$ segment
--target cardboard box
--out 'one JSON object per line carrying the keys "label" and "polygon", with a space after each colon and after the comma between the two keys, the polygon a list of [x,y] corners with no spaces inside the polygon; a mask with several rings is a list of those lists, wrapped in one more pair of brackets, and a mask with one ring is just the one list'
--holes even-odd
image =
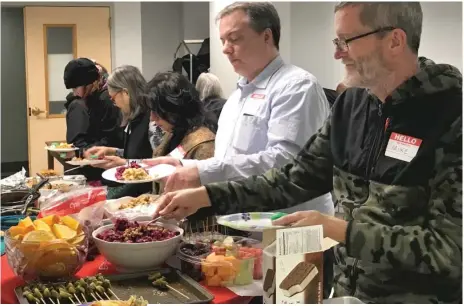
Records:
{"label": "cardboard box", "polygon": [[295,227],[265,230],[263,236],[263,301],[266,304],[313,304],[322,303],[323,299],[323,252],[337,244],[337,242],[329,238],[323,238],[322,225],[317,226]]}

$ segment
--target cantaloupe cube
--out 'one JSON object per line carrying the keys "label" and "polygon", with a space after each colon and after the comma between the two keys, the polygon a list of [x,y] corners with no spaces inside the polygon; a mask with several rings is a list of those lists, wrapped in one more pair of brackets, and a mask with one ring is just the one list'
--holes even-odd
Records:
{"label": "cantaloupe cube", "polygon": [[44,222],[51,227],[55,224],[60,222],[60,217],[56,215],[50,215],[45,217],[40,219],[40,220]]}
{"label": "cantaloupe cube", "polygon": [[30,217],[26,217],[25,219],[19,221],[18,226],[20,226],[26,228],[30,226],[33,226],[33,223]]}

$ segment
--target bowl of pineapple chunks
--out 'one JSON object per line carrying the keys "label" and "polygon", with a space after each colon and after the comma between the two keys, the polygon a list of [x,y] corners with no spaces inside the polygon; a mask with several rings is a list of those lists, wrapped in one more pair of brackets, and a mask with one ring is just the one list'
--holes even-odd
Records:
{"label": "bowl of pineapple chunks", "polygon": [[71,216],[61,216],[51,215],[33,221],[28,217],[19,221],[18,226],[13,226],[5,232],[5,243],[8,262],[14,273],[27,281],[37,280],[56,280],[68,278],[74,275],[82,266],[85,260],[88,249],[88,235],[79,222]]}

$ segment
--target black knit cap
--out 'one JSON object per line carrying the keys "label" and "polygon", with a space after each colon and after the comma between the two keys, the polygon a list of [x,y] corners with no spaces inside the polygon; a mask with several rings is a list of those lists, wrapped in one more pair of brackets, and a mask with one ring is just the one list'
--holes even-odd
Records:
{"label": "black knit cap", "polygon": [[66,66],[64,72],[64,82],[67,89],[76,88],[80,86],[85,86],[91,84],[96,81],[99,77],[99,71],[94,62],[87,58],[78,58],[70,61]]}

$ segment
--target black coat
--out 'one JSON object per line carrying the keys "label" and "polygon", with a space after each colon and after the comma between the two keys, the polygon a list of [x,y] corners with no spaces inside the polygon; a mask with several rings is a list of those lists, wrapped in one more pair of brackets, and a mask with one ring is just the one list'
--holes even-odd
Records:
{"label": "black coat", "polygon": [[[66,122],[67,128],[66,139],[67,143],[71,143],[80,149],[78,155],[82,155],[84,150],[94,146],[103,146],[123,148],[123,130],[120,126],[121,122],[121,115],[120,111],[111,100],[106,90],[96,92],[85,99],[77,98],[71,93],[66,97],[67,101],[65,104],[67,110],[66,117]],[[71,174],[81,174],[85,176],[88,181],[101,180],[102,169],[87,166],[68,173]],[[71,169],[67,165],[64,170]]]}
{"label": "black coat", "polygon": [[[153,155],[153,151],[149,139],[149,135],[150,111],[148,110],[141,114],[129,122],[124,133],[124,153],[123,157],[126,159],[140,159],[151,158]],[[116,188],[109,188],[107,198],[110,199],[114,199],[129,196],[135,197],[145,193],[151,192],[152,188],[152,183],[148,183],[144,184],[129,184],[125,185],[119,184],[108,184]]]}
{"label": "black coat", "polygon": [[121,113],[111,100],[106,89],[95,93],[84,99],[72,96],[72,94],[68,95],[65,106],[67,110],[66,119],[67,128],[66,141],[73,144],[81,149],[86,149],[95,146],[104,146],[122,148],[123,131],[120,126],[121,122]]}

